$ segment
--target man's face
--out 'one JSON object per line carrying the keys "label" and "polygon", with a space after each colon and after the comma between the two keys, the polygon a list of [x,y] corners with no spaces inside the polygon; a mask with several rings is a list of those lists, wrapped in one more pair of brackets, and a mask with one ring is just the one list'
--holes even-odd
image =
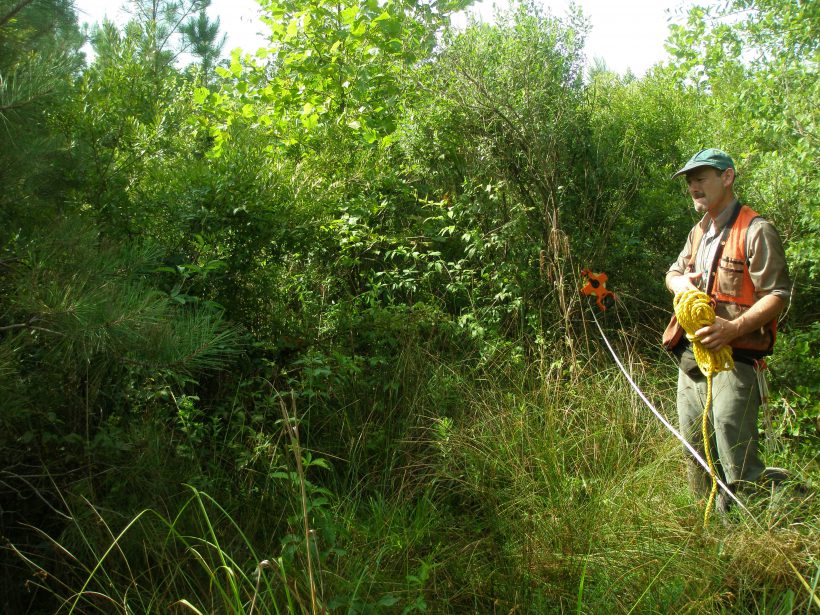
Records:
{"label": "man's face", "polygon": [[699,167],[686,173],[685,177],[690,195],[693,199],[694,207],[698,213],[707,213],[716,214],[720,212],[724,206],[733,200],[733,195],[731,189],[734,177],[734,171],[730,168],[722,172],[712,167]]}

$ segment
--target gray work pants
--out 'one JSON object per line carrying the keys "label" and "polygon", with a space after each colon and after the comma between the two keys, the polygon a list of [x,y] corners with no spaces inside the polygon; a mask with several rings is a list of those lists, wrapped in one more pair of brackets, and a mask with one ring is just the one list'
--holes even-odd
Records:
{"label": "gray work pants", "polygon": [[[756,372],[752,366],[736,361],[734,371],[717,373],[713,377],[712,391],[713,399],[707,428],[710,438],[710,451],[720,479],[731,487],[742,481],[753,483],[758,480],[765,468],[758,456],[758,437],[757,420],[761,401]],[[707,395],[707,379],[699,373],[694,376],[681,370],[679,374],[677,393],[677,407],[681,433],[705,460],[702,432],[702,418]],[[687,469],[690,488],[695,496],[707,496],[711,487],[711,479],[708,472],[687,453]]]}

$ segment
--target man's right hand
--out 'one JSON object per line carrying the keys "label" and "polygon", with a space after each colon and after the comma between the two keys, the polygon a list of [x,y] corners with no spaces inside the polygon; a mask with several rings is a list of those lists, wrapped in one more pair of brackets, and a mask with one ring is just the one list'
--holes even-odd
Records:
{"label": "man's right hand", "polygon": [[681,292],[692,289],[698,290],[696,284],[703,274],[697,272],[675,275],[671,274],[667,276],[667,287],[672,293],[676,295]]}

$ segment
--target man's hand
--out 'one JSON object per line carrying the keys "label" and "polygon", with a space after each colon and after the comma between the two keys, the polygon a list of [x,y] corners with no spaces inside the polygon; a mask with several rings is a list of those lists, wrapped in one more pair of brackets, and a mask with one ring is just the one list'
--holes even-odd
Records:
{"label": "man's hand", "polygon": [[701,278],[702,274],[698,272],[692,272],[679,275],[671,274],[667,275],[666,282],[667,287],[673,294],[677,295],[678,293],[693,289],[697,290],[696,282]]}
{"label": "man's hand", "polygon": [[711,325],[701,328],[695,332],[695,334],[703,346],[710,351],[718,351],[723,347],[731,343],[738,335],[738,328],[735,322],[724,319],[720,317],[716,317],[715,322]]}
{"label": "man's hand", "polygon": [[750,309],[736,319],[731,321],[717,317],[712,325],[699,329],[695,333],[704,347],[712,351],[718,351],[724,346],[730,344],[733,340],[767,324],[778,317],[785,305],[784,300],[775,295],[767,295],[758,300]]}

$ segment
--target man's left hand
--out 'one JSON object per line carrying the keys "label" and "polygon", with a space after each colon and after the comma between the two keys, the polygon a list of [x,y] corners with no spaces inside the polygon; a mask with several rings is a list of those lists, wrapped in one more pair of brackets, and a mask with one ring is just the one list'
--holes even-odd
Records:
{"label": "man's left hand", "polygon": [[715,322],[711,325],[702,328],[696,331],[696,335],[704,347],[711,351],[718,351],[723,347],[729,344],[737,335],[736,327],[733,322],[716,316]]}

